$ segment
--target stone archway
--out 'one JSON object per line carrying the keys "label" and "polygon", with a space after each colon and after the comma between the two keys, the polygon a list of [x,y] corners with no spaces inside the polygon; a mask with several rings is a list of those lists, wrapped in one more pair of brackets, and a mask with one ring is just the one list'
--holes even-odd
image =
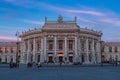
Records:
{"label": "stone archway", "polygon": [[70,52],[69,55],[69,62],[72,63],[73,63],[73,52]]}
{"label": "stone archway", "polygon": [[58,53],[57,57],[58,55],[58,61],[59,63],[64,62],[63,59],[64,58],[63,53]]}
{"label": "stone archway", "polygon": [[48,63],[54,63],[53,60],[53,53],[48,53]]}

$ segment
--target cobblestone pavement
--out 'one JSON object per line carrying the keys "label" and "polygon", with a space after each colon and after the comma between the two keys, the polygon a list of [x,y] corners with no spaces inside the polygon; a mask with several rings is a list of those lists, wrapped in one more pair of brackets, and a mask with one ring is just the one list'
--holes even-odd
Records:
{"label": "cobblestone pavement", "polygon": [[39,68],[35,67],[35,66],[31,68],[27,68],[26,65],[23,65],[18,68],[14,68],[10,69],[9,67],[4,67],[0,68],[0,80],[120,80],[120,69],[119,65],[118,67],[109,66],[103,67],[98,66],[94,67],[85,66],[87,67],[73,66],[74,65],[68,66],[60,66],[62,67],[55,65],[57,66],[44,66]]}

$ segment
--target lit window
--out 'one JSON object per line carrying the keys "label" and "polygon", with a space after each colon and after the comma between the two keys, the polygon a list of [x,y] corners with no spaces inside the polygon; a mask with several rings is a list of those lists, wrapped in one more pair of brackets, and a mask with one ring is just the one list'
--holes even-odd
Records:
{"label": "lit window", "polygon": [[2,48],[0,48],[0,53],[2,53]]}
{"label": "lit window", "polygon": [[14,48],[11,48],[11,53],[14,53]]}
{"label": "lit window", "polygon": [[8,48],[5,48],[5,53],[8,53]]}

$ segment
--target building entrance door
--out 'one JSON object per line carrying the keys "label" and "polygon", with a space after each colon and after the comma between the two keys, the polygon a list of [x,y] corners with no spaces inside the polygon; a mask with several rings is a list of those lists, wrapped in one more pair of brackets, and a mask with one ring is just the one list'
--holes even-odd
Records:
{"label": "building entrance door", "polygon": [[59,56],[59,63],[62,62],[63,62],[63,56]]}
{"label": "building entrance door", "polygon": [[37,58],[37,62],[40,62],[40,55],[38,55]]}
{"label": "building entrance door", "polygon": [[82,55],[82,62],[84,62],[84,55]]}
{"label": "building entrance door", "polygon": [[69,62],[71,62],[72,64],[73,60],[73,56],[69,56]]}
{"label": "building entrance door", "polygon": [[49,56],[48,61],[48,63],[53,63],[53,57],[51,56]]}

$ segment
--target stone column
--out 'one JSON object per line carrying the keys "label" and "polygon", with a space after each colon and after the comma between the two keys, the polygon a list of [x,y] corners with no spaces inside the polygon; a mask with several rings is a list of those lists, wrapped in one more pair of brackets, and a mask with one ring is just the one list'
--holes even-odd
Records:
{"label": "stone column", "polygon": [[94,45],[95,47],[94,42],[94,38],[92,41],[92,62],[95,63],[95,50]]}
{"label": "stone column", "polygon": [[78,40],[78,62],[79,62],[83,61],[80,59],[82,58],[81,51],[81,41],[79,37]]}
{"label": "stone column", "polygon": [[25,63],[25,58],[24,60],[25,55],[24,57],[25,53],[25,41],[22,41],[21,46],[21,59],[20,63]]}
{"label": "stone column", "polygon": [[46,35],[44,38],[44,61],[48,60],[46,58]]}
{"label": "stone column", "polygon": [[67,37],[65,35],[65,61],[66,63],[68,59],[67,54]]}
{"label": "stone column", "polygon": [[34,36],[33,45],[33,62],[35,62],[35,58],[36,50],[36,41]]}
{"label": "stone column", "polygon": [[96,45],[97,53],[97,62],[100,63],[101,61],[101,47],[99,42],[98,40]]}
{"label": "stone column", "polygon": [[30,43],[28,38],[27,44],[28,48],[27,49],[27,62],[26,60],[27,63],[30,62],[30,58],[29,60],[30,56]]}
{"label": "stone column", "polygon": [[77,62],[79,60],[77,59],[78,53],[77,47],[78,45],[78,41],[76,35],[75,38],[75,53],[74,62]]}
{"label": "stone column", "polygon": [[1,57],[2,58],[2,62],[5,62],[5,47],[2,47],[3,51],[3,53]]}
{"label": "stone column", "polygon": [[[54,40],[54,59],[56,59],[56,56],[57,52],[56,54],[57,50],[57,39],[55,35]],[[53,61],[56,62],[56,61],[57,60]]]}
{"label": "stone column", "polygon": [[89,58],[88,45],[89,47],[88,42],[88,36],[86,39],[86,58],[85,63],[90,63]]}
{"label": "stone column", "polygon": [[43,41],[44,43],[43,38],[41,38],[41,51],[40,58],[40,62],[43,63],[44,61],[44,56],[43,51],[44,45]]}

